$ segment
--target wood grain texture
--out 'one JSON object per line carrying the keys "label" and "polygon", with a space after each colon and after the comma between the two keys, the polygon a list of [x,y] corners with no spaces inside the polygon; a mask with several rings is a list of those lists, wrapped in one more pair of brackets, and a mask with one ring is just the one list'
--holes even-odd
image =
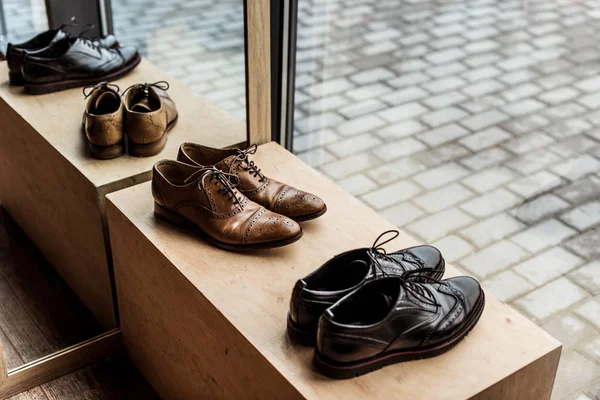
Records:
{"label": "wood grain texture", "polygon": [[121,349],[121,331],[116,329],[65,349],[8,371],[7,376],[0,387],[0,398],[5,398],[32,388],[90,364],[117,352]]}
{"label": "wood grain texture", "polygon": [[247,98],[248,140],[250,144],[263,144],[272,140],[271,129],[271,62],[270,55],[271,51],[270,44],[270,0],[246,0],[246,7],[246,60]]}
{"label": "wood grain texture", "polygon": [[0,341],[6,350],[14,351],[15,355],[5,354],[7,368],[11,369],[100,334],[104,330],[28,238],[0,206]]}
{"label": "wood grain texture", "polygon": [[[305,236],[293,245],[268,251],[245,254],[230,253],[214,248],[193,234],[157,220],[152,215],[153,202],[148,183],[110,194],[107,209],[114,257],[124,342],[134,361],[164,398],[188,399],[205,390],[216,398],[243,398],[265,398],[356,399],[422,398],[427,399],[462,399],[504,390],[509,393],[525,391],[529,381],[535,380],[540,390],[535,393],[547,394],[551,390],[560,343],[512,309],[487,293],[486,309],[474,330],[452,350],[436,358],[394,365],[353,380],[332,381],[315,372],[312,366],[313,349],[293,344],[286,335],[286,318],[291,291],[295,282],[335,255],[352,248],[368,246],[381,232],[395,227],[370,209],[276,144],[270,143],[259,147],[255,160],[267,175],[323,197],[329,210],[322,218],[302,224]],[[419,244],[412,237],[402,234],[385,248],[393,250]],[[447,277],[459,273],[451,266],[447,266]],[[281,395],[273,395],[270,389],[277,389]],[[509,390],[507,384],[520,386]]]}
{"label": "wood grain texture", "polygon": [[[86,102],[80,88],[36,96],[26,95],[20,87],[9,86],[7,80],[7,66],[5,62],[0,62],[0,97],[44,139],[86,178],[97,188],[107,185],[125,181],[124,187],[132,186],[127,181],[142,175],[144,181],[150,178],[149,172],[156,161],[165,158],[175,158],[180,144],[188,141],[197,142],[214,147],[222,147],[247,141],[245,123],[231,116],[200,96],[194,95],[190,89],[144,59],[141,64],[131,73],[115,82],[123,90],[132,84],[167,80],[170,84],[169,94],[177,105],[179,115],[178,122],[170,132],[166,148],[159,154],[153,157],[141,158],[127,155],[111,160],[96,160],[90,156],[87,149],[85,137],[81,130],[81,120]],[[19,130],[19,125],[13,125],[13,129]],[[14,151],[20,148],[10,148]]]}

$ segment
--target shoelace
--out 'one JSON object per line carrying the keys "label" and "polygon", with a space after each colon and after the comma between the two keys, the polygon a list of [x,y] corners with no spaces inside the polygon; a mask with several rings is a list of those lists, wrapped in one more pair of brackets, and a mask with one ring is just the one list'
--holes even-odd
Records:
{"label": "shoelace", "polygon": [[[249,155],[254,155],[257,151],[257,145],[255,144],[246,149],[242,150],[237,149],[238,153],[234,160],[238,160],[245,164],[241,166],[244,170],[251,171],[254,177],[259,177],[259,182],[264,182],[266,178],[262,173],[260,169],[255,165],[254,161],[250,161],[248,158]],[[230,168],[230,172],[234,164],[233,162]]]}
{"label": "shoelace", "polygon": [[156,81],[158,82],[150,83],[140,83],[129,86],[123,93],[124,96],[129,90],[136,88],[144,88],[144,92],[148,97],[149,93],[149,87],[153,87],[166,91],[171,87],[167,81]]}
{"label": "shoelace", "polygon": [[84,98],[87,99],[96,90],[106,88],[110,88],[114,90],[118,93],[119,93],[120,89],[118,85],[106,82],[101,82],[97,84],[89,86],[85,86],[83,89]]}
{"label": "shoelace", "polygon": [[[417,269],[404,273],[400,280],[400,283],[405,290],[422,301],[433,306],[439,307],[442,305],[437,302],[430,288],[424,285],[423,283],[440,283],[440,281],[429,277],[420,275],[430,268],[420,268],[422,269]],[[418,275],[418,282],[410,279],[412,275]]]}
{"label": "shoelace", "polygon": [[[403,251],[397,254],[401,256],[402,260],[420,266],[417,269],[409,271],[404,270],[404,268],[401,263],[389,256],[383,246],[388,243],[397,238],[400,234],[398,230],[388,230],[379,235],[367,253],[373,262],[376,268],[381,274],[384,277],[389,275],[380,263],[379,258],[383,258],[393,263],[398,264],[403,268],[404,272],[403,276],[409,276],[430,272],[435,268],[427,267],[422,260],[407,251]],[[383,237],[390,234],[394,235],[386,240],[380,243],[379,242]],[[414,272],[418,270],[418,274]]]}
{"label": "shoelace", "polygon": [[[208,179],[212,182],[218,182],[221,186],[217,191],[219,194],[228,194],[228,200],[232,201],[234,205],[238,205],[243,209],[241,199],[237,197],[235,186],[239,183],[239,178],[233,174],[226,173],[214,167],[202,167],[190,175],[184,182],[187,183],[197,176],[198,178],[198,184],[200,189],[205,186],[205,180]],[[214,215],[216,213],[209,209]],[[235,183],[231,183],[233,179]]]}

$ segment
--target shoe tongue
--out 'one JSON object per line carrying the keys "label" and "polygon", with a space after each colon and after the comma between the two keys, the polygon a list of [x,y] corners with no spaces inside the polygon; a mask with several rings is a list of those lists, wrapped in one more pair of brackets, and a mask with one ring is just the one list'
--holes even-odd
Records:
{"label": "shoe tongue", "polygon": [[[119,101],[118,95],[113,92],[109,90],[108,90],[103,93],[99,95],[97,99],[96,98],[95,107],[96,109],[107,108],[115,101]],[[107,104],[102,104],[105,103]]]}

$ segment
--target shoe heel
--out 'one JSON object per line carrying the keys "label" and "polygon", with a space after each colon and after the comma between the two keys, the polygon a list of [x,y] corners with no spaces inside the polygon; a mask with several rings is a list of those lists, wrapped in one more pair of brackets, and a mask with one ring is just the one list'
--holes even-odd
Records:
{"label": "shoe heel", "polygon": [[189,223],[186,220],[175,213],[163,207],[156,203],[154,203],[154,215],[158,218],[173,224],[184,227],[189,227]]}
{"label": "shoe heel", "polygon": [[24,81],[23,77],[21,73],[9,72],[9,84],[15,86],[22,86],[24,85]]}
{"label": "shoe heel", "polygon": [[314,346],[316,343],[316,332],[312,331],[305,331],[295,326],[288,312],[287,325],[287,332],[290,339],[295,342],[302,345],[307,346]]}
{"label": "shoe heel", "polygon": [[144,144],[140,144],[129,141],[129,151],[130,155],[134,156],[143,157],[148,157],[153,156],[158,154],[165,148],[167,140],[167,135],[165,131],[162,137],[158,140],[152,143]]}
{"label": "shoe heel", "polygon": [[108,146],[96,146],[88,142],[89,151],[93,158],[105,160],[117,158],[125,153],[125,148],[123,142],[114,145]]}

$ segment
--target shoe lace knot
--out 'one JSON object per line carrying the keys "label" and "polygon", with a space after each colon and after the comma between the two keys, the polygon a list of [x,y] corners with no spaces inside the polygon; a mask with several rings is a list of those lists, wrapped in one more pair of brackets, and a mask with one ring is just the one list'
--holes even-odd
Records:
{"label": "shoe lace knot", "polygon": [[[262,173],[260,167],[259,169],[253,161],[249,160],[249,155],[254,155],[257,151],[257,145],[255,144],[244,150],[237,149],[238,154],[233,161],[241,161],[243,170],[249,171],[255,177],[259,177],[259,182],[263,182],[267,179]],[[232,167],[234,164],[232,162]]]}
{"label": "shoe lace knot", "polygon": [[214,167],[202,167],[190,175],[184,182],[186,183],[196,178],[198,179],[198,186],[201,191],[206,185],[207,178],[211,182],[216,182],[218,187],[217,193],[226,195],[229,201],[230,201],[236,206],[240,206],[243,210],[242,198],[238,197],[238,193],[236,187],[239,183],[239,179],[236,175],[224,172]]}

